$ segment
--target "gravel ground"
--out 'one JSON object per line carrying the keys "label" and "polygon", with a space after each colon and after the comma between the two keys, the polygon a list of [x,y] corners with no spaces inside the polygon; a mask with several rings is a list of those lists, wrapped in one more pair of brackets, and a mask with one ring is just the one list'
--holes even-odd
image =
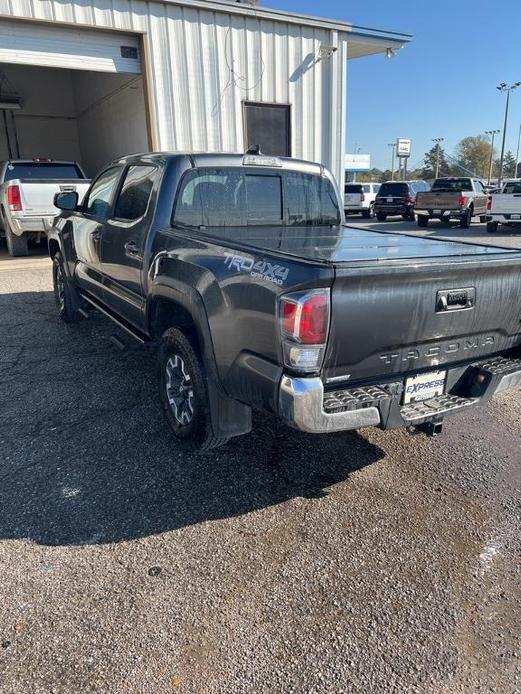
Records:
{"label": "gravel ground", "polygon": [[520,391],[500,396],[484,411],[473,411],[448,421],[443,435],[435,439],[379,430],[316,438],[288,430],[268,418],[258,417],[254,432],[203,458],[181,453],[165,429],[155,396],[154,355],[134,346],[121,353],[109,340],[113,327],[101,317],[68,327],[57,319],[50,289],[50,267],[42,258],[0,267],[0,634],[0,691],[9,693],[72,692],[287,692],[512,693],[521,691],[520,496]]}

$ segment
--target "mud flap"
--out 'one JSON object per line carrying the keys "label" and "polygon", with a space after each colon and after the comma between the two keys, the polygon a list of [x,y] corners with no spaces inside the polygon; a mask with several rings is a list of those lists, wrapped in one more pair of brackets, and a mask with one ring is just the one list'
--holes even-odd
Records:
{"label": "mud flap", "polygon": [[251,407],[224,395],[211,379],[208,379],[208,390],[211,414],[212,428],[215,436],[221,438],[230,438],[251,432],[252,427],[252,416]]}

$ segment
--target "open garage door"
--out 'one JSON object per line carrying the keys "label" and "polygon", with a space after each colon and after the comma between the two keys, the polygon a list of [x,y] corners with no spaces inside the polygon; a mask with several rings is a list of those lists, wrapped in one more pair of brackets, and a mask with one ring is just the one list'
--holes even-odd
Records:
{"label": "open garage door", "polygon": [[141,74],[141,64],[139,38],[134,35],[128,35],[118,32],[100,31],[64,26],[59,27],[27,22],[0,21],[0,62],[63,68],[92,71]]}
{"label": "open garage door", "polygon": [[151,149],[150,123],[142,73],[140,37],[123,33],[40,25],[29,22],[0,21],[0,159],[15,158],[46,158],[78,161],[90,178],[106,163],[122,155]]}

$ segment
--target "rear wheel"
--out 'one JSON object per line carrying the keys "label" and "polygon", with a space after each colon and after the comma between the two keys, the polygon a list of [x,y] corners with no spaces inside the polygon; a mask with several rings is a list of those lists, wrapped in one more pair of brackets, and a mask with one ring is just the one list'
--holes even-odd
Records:
{"label": "rear wheel", "polygon": [[4,225],[7,247],[9,254],[13,257],[20,257],[28,255],[28,240],[26,236],[18,236],[13,233],[7,221],[5,221]]}
{"label": "rear wheel", "polygon": [[497,222],[488,222],[487,225],[487,232],[490,233],[495,233],[498,231],[499,223]]}
{"label": "rear wheel", "polygon": [[410,210],[402,215],[403,220],[406,221],[410,221],[414,222],[415,220],[415,214],[413,209],[410,209]]}
{"label": "rear wheel", "polygon": [[382,222],[386,221],[387,216],[385,213],[379,212],[378,212],[376,216],[377,216],[377,220]]}
{"label": "rear wheel", "polygon": [[429,217],[425,215],[418,215],[417,218],[417,223],[418,227],[427,227],[429,222]]}
{"label": "rear wheel", "polygon": [[192,451],[204,451],[225,444],[228,439],[216,437],[213,433],[206,373],[202,362],[187,336],[178,328],[171,328],[165,332],[162,338],[158,358],[159,386],[159,396],[162,408],[170,428],[183,447]]}
{"label": "rear wheel", "polygon": [[472,220],[472,208],[470,208],[466,211],[465,215],[460,218],[460,228],[466,229],[470,228]]}

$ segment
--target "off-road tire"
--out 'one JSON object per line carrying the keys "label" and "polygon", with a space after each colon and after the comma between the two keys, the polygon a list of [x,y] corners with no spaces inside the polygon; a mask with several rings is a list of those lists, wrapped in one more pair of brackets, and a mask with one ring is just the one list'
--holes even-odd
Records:
{"label": "off-road tire", "polygon": [[68,323],[77,322],[80,317],[77,310],[80,302],[77,291],[68,278],[65,270],[63,257],[59,251],[53,257],[52,275],[54,296],[60,317],[63,321]]}
{"label": "off-road tire", "polygon": [[13,233],[6,219],[4,222],[4,227],[7,247],[9,254],[13,257],[20,257],[27,256],[29,252],[28,247],[28,241],[27,236],[18,236]]}
{"label": "off-road tire", "polygon": [[429,217],[425,215],[418,215],[417,218],[417,226],[423,228],[427,227],[429,223]]}
{"label": "off-road tire", "polygon": [[[222,445],[226,443],[228,439],[215,436],[212,428],[207,376],[202,361],[194,347],[184,332],[176,328],[170,328],[162,335],[158,356],[158,373],[159,399],[167,421],[170,428],[183,448],[195,452],[203,452]],[[169,400],[169,396],[167,388],[168,380],[168,365],[170,360],[175,359],[176,355],[180,358],[188,376],[193,395],[192,404],[193,412],[191,420],[187,423],[182,424],[176,417],[175,411]]]}

